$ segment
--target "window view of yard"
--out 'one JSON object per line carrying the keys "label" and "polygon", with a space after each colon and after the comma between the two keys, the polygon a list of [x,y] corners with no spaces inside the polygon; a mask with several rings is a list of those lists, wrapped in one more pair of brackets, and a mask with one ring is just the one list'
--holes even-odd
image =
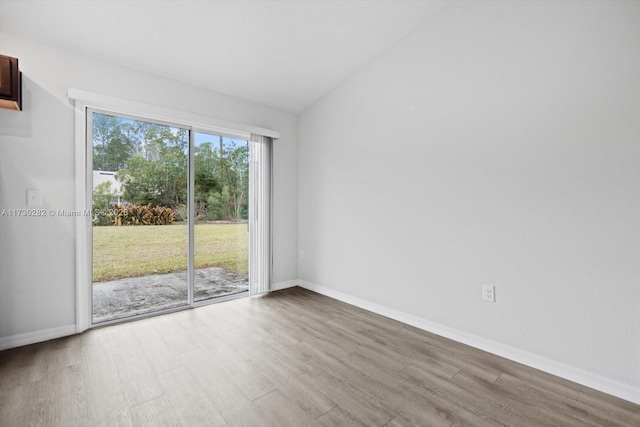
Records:
{"label": "window view of yard", "polygon": [[[184,305],[188,303],[188,187],[189,130],[102,114],[93,112],[93,323]],[[248,145],[246,141],[202,133],[194,133],[194,181],[191,186],[195,203],[194,213],[194,265],[193,300],[197,301],[248,291]]]}

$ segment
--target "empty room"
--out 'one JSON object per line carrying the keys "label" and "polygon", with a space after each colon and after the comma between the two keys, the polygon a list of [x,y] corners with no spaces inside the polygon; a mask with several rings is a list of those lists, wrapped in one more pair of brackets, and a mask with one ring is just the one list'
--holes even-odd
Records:
{"label": "empty room", "polygon": [[230,1],[152,0],[40,1],[0,0],[0,426],[640,426],[640,1],[612,0],[424,0]]}

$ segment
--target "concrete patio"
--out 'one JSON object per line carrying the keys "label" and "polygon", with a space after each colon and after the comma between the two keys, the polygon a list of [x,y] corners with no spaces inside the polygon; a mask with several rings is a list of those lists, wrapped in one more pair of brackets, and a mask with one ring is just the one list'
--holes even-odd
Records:
{"label": "concrete patio", "polygon": [[[187,271],[130,278],[93,283],[93,323],[98,323],[114,319],[144,314],[160,310],[182,306],[187,303]],[[240,276],[233,272],[220,268],[213,267],[194,270],[194,301],[199,301],[226,296],[249,291],[248,278]]]}

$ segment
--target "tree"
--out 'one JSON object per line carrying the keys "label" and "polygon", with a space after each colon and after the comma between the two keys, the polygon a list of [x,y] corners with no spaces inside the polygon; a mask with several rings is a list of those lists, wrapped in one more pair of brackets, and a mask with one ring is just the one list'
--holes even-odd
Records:
{"label": "tree", "polygon": [[228,162],[227,177],[227,182],[230,189],[231,202],[233,206],[234,217],[237,219],[243,218],[244,219],[248,218],[248,163],[249,158],[248,145],[243,144],[229,151],[227,155]]}
{"label": "tree", "polygon": [[[188,175],[187,170],[189,137],[188,130],[100,114],[94,114],[93,129],[94,170],[114,170],[121,185],[125,201],[145,205],[166,206],[182,212],[187,203],[187,193]],[[203,143],[195,147],[194,158],[195,171],[194,194],[196,209],[195,216],[199,219],[214,219],[235,220],[248,218],[248,200],[249,152],[247,143],[212,135],[212,141]]]}
{"label": "tree", "polygon": [[130,123],[116,117],[100,114],[93,114],[93,156],[94,170],[117,171],[122,168],[127,167],[129,159],[134,152],[136,147],[136,132],[134,126]]}
{"label": "tree", "polygon": [[217,178],[217,171],[219,167],[219,159],[214,150],[211,142],[205,142],[195,148],[194,158],[195,168],[195,198],[196,202],[206,201],[207,195],[211,190],[220,190],[220,185]]}
{"label": "tree", "polygon": [[129,157],[127,166],[122,168],[117,172],[116,177],[122,184],[125,200],[145,205],[150,203],[157,206],[166,206],[174,208],[187,202],[187,158],[186,149],[188,145],[187,131],[151,123],[141,122],[136,122],[133,127],[138,142],[136,154]]}
{"label": "tree", "polygon": [[116,195],[111,187],[111,182],[107,181],[96,186],[93,191],[93,201],[92,205],[93,221],[94,225],[104,225],[108,224],[108,216],[109,210],[114,199],[116,199]]}
{"label": "tree", "polygon": [[157,161],[148,160],[140,156],[135,156],[130,159],[128,168],[124,168],[117,173],[116,177],[122,184],[125,200],[144,205],[149,203],[160,206],[176,207],[187,202],[187,168],[186,155],[179,150],[165,150]]}
{"label": "tree", "polygon": [[226,140],[220,147],[214,149],[213,143],[205,142],[196,147],[195,156],[195,198],[196,204],[203,204],[206,208],[207,218],[230,220],[246,219],[248,215],[248,147],[246,143],[237,144],[230,140]]}

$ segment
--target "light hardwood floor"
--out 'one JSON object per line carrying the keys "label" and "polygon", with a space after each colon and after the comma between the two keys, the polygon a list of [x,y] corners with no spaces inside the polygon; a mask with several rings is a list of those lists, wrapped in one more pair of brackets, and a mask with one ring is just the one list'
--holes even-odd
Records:
{"label": "light hardwood floor", "polygon": [[353,425],[376,426],[447,426],[458,425],[485,426],[640,426],[640,407],[585,387],[299,288],[293,288],[257,298],[246,298],[100,329],[75,336],[0,352],[0,426],[218,426],[330,426]]}

